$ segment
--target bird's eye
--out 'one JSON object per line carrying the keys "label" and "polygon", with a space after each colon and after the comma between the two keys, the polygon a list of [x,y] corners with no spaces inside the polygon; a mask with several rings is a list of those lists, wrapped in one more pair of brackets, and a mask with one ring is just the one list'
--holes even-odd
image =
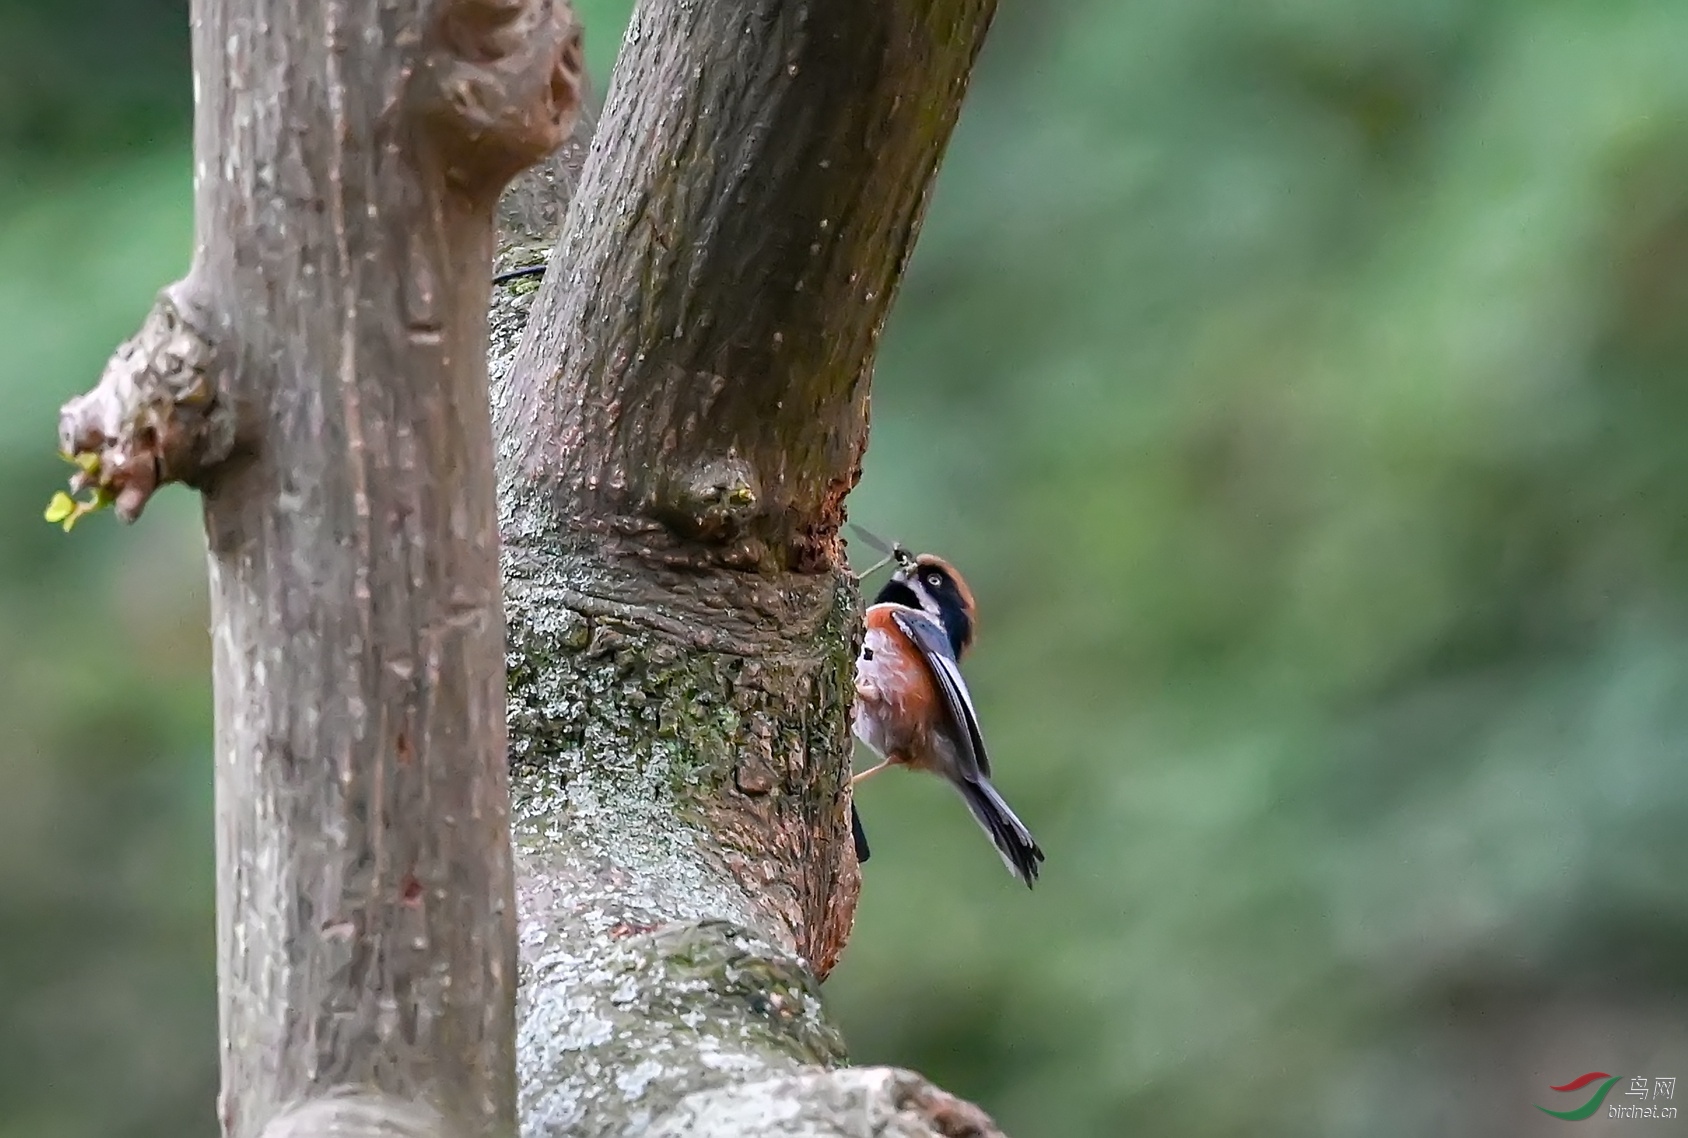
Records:
{"label": "bird's eye", "polygon": [[928,575],[926,579],[928,585],[934,588],[941,587],[943,580],[940,574],[933,573]]}

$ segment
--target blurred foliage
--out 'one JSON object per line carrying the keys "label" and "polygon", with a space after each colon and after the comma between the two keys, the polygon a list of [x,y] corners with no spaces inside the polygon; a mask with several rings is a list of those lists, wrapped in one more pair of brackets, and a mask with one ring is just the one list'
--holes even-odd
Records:
{"label": "blurred foliage", "polygon": [[[1012,882],[945,786],[907,774],[870,783],[860,801],[874,846],[853,942],[828,991],[860,1061],[912,1064],[990,1108],[1017,1137],[1556,1134],[1547,1085],[1586,1071],[1688,1075],[1688,445],[1688,7],[1678,2],[1143,1],[1004,5],[945,170],[878,368],[872,449],[853,518],[963,565],[983,603],[982,642],[967,666],[1006,793],[1050,852],[1045,878],[1031,895]],[[22,174],[0,184],[0,514],[0,777],[0,1138],[211,1134],[214,1085],[208,667],[200,545],[188,496],[167,494],[132,531],[96,516],[67,538],[40,517],[65,468],[51,452],[54,416],[184,263],[190,231],[183,5],[167,0],[82,0],[0,10],[0,162]],[[583,4],[596,74],[605,77],[625,0]]]}

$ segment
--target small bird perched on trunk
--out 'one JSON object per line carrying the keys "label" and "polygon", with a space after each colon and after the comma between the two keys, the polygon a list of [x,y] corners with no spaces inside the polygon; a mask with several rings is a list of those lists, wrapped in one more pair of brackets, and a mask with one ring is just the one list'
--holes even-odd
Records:
{"label": "small bird perched on trunk", "polygon": [[[895,764],[943,775],[958,789],[976,820],[985,829],[1011,872],[1030,888],[1045,857],[1030,833],[989,781],[990,765],[971,698],[959,670],[959,661],[973,642],[976,619],[975,600],[958,570],[933,554],[914,555],[899,546],[885,550],[898,566],[866,612],[864,642],[856,664],[854,734],[883,758],[882,763],[852,777],[853,786]],[[865,837],[853,813],[852,822],[859,855],[865,852]],[[884,545],[857,529],[883,550]]]}

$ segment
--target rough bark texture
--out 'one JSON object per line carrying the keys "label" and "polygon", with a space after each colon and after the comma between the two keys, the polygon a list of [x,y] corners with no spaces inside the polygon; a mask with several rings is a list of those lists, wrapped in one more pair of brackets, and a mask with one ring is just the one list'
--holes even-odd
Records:
{"label": "rough bark texture", "polygon": [[581,63],[578,27],[563,0],[194,0],[196,247],[190,275],[165,291],[140,334],[117,354],[96,390],[67,406],[60,434],[68,450],[97,457],[87,476],[132,517],[159,483],[180,478],[204,488],[213,603],[217,737],[218,885],[224,1132],[234,1138],[291,1134],[508,1136],[514,1129],[515,914],[509,846],[502,624],[485,360],[487,290],[498,195],[514,173],[557,147],[575,119]]}
{"label": "rough bark texture", "polygon": [[492,365],[505,577],[522,984],[518,1066],[528,1135],[992,1135],[988,1118],[907,1072],[839,1069],[843,1048],[821,1010],[817,986],[843,949],[860,884],[848,826],[849,709],[858,621],[855,585],[844,570],[837,532],[866,440],[868,387],[875,346],[994,5],[987,0],[898,0],[869,4],[645,0],[635,12],[572,209],[551,229],[572,181],[565,157],[507,199],[503,265],[551,259],[544,284],[520,280],[494,289]]}
{"label": "rough bark texture", "polygon": [[[491,346],[499,440],[496,525],[485,318],[498,191],[567,134],[581,88],[578,32],[563,0],[195,0],[196,258],[90,394],[66,405],[60,435],[90,486],[133,519],[159,484],[181,480],[205,490],[215,636],[223,1130],[232,1138],[488,1138],[514,1132],[517,1081],[530,1136],[995,1136],[990,1119],[906,1071],[848,1068],[818,991],[847,938],[859,885],[847,815],[851,673],[860,619],[837,533],[864,446],[873,352],[988,23],[994,0],[885,0],[873,4],[644,0],[636,11],[593,151],[577,138],[504,200],[502,266],[551,258],[548,280],[496,287]],[[508,750],[497,541],[501,530],[509,676]]]}

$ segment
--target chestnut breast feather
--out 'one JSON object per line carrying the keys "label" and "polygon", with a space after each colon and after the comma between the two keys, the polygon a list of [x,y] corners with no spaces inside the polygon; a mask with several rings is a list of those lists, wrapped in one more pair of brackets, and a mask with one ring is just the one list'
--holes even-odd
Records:
{"label": "chestnut breast feather", "polygon": [[931,732],[938,707],[929,669],[921,653],[890,615],[895,605],[876,605],[868,609],[863,647],[856,665],[857,700],[855,714],[858,735],[875,751],[913,766],[930,765]]}

